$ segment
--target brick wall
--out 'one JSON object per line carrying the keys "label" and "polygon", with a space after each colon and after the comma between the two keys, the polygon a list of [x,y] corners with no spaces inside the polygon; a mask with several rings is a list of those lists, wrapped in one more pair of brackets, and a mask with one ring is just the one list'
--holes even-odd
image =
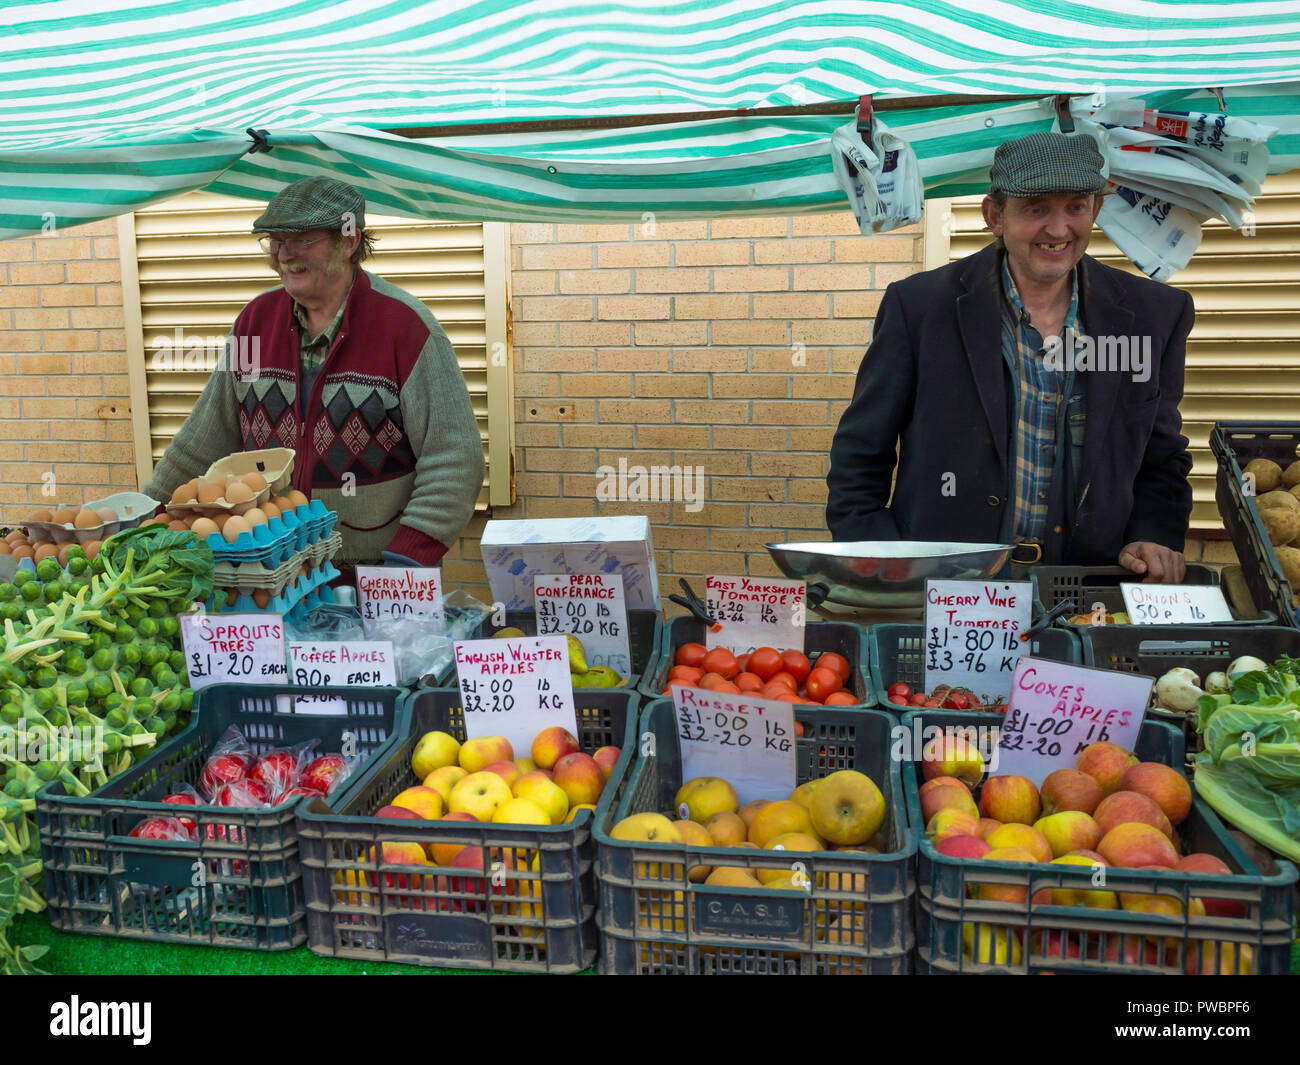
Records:
{"label": "brick wall", "polygon": [[75,503],[134,488],[136,480],[128,398],[129,394],[116,222],[109,220],[48,234],[0,243],[0,440],[4,441],[0,470],[0,523],[13,524],[35,508]]}

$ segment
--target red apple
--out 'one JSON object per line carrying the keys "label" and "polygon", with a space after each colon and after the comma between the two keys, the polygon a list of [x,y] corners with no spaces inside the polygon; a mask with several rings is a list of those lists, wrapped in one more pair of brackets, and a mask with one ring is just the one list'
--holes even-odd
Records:
{"label": "red apple", "polygon": [[984,817],[995,819],[1005,823],[1018,823],[1032,826],[1039,819],[1040,803],[1038,790],[1033,781],[1026,777],[1015,775],[1000,775],[991,777],[985,781],[981,790],[979,813]]}
{"label": "red apple", "polygon": [[214,757],[207,762],[200,776],[199,790],[205,797],[212,799],[221,785],[240,781],[246,777],[251,767],[251,761],[244,756],[236,753],[226,753]]}
{"label": "red apple", "polygon": [[339,754],[328,754],[317,758],[305,768],[299,781],[300,786],[317,791],[327,796],[347,775],[348,766],[346,760]]}
{"label": "red apple", "polygon": [[596,750],[592,757],[601,770],[604,780],[608,780],[621,754],[620,748],[613,746],[605,746]]}
{"label": "red apple", "polygon": [[[1214,855],[1203,853],[1192,853],[1180,859],[1175,868],[1181,871],[1227,876],[1234,875],[1232,869]],[[1204,897],[1203,901],[1207,916],[1242,918],[1248,917],[1249,908],[1246,902],[1218,898]]]}
{"label": "red apple", "polygon": [[946,837],[935,844],[936,851],[948,857],[963,859],[975,859],[982,858],[992,849],[987,842],[977,836],[969,835],[953,835]]}

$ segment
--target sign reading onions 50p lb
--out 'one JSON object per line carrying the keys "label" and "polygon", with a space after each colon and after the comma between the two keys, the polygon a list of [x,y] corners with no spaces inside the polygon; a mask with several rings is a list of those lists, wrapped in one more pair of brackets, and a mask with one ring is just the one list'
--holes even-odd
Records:
{"label": "sign reading onions 50p lb", "polygon": [[1029,582],[935,580],[926,582],[924,688],[928,693],[941,684],[968,688],[977,695],[997,699],[1005,698],[1010,690],[1013,672],[1025,644],[1017,635],[1030,626],[1032,586]]}
{"label": "sign reading onions 50p lb", "polygon": [[738,654],[751,652],[760,647],[802,651],[805,645],[806,620],[806,582],[799,580],[764,578],[708,576],[706,580],[706,608],[717,624],[706,631],[705,641],[707,648],[721,647]]}
{"label": "sign reading onions 50p lb", "polygon": [[378,566],[362,566],[356,568],[358,604],[364,626],[369,630],[371,624],[376,621],[412,617],[430,617],[441,627],[445,624],[440,568]]}
{"label": "sign reading onions 50p lb", "polygon": [[1234,621],[1221,589],[1214,585],[1171,585],[1122,582],[1120,586],[1130,621],[1135,624],[1206,624]]}
{"label": "sign reading onions 50p lb", "polygon": [[630,676],[632,669],[626,603],[622,575],[613,574],[550,574],[534,576],[534,597],[538,635],[561,633],[576,635],[582,643],[588,666],[604,666],[623,676]]}
{"label": "sign reading onions 50p lb", "polygon": [[183,615],[179,618],[190,686],[196,690],[222,683],[257,684],[285,684],[289,679],[283,618],[277,615],[257,614],[205,614],[199,615]]}
{"label": "sign reading onions 50p lb", "polygon": [[1039,785],[1054,769],[1074,767],[1080,753],[1092,743],[1110,741],[1131,752],[1135,747],[1154,679],[1140,675],[1085,667],[1023,656],[1017,664],[998,746],[998,775],[1025,775]]}
{"label": "sign reading onions 50p lb", "polygon": [[795,728],[793,703],[722,693],[674,685],[672,689],[682,760],[682,782],[701,777],[719,777],[730,782],[742,804],[755,799],[789,795],[796,787]]}
{"label": "sign reading onions 50p lb", "polygon": [[543,636],[455,642],[454,647],[467,738],[503,736],[512,744],[516,757],[526,757],[537,734],[550,726],[561,726],[576,736],[578,730],[568,663],[567,640],[562,636]]}

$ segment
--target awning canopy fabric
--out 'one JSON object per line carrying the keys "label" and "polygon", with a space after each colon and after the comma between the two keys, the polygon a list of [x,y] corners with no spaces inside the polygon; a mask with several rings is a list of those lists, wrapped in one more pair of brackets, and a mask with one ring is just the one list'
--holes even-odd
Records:
{"label": "awning canopy fabric", "polygon": [[[264,201],[298,177],[325,173],[354,182],[378,212],[426,217],[560,221],[806,212],[846,207],[831,170],[829,139],[858,98],[1080,94],[1097,97],[1134,96],[1165,110],[1218,108],[1211,87],[1222,87],[1229,112],[1280,129],[1269,143],[1271,173],[1300,167],[1300,7],[1288,0],[1219,5],[1111,0],[1094,4],[991,2],[972,10],[934,0],[741,3],[651,0],[598,4],[553,0],[413,3],[408,0],[112,0],[94,5],[57,1],[5,7],[0,20],[0,239],[107,217],[198,188]],[[893,110],[883,117],[917,151],[928,196],[980,192],[998,142],[1052,125],[1050,100],[1030,99]],[[250,153],[249,129],[264,131],[270,150]],[[643,123],[645,116],[681,116],[681,121]],[[563,128],[594,119],[604,128]]]}

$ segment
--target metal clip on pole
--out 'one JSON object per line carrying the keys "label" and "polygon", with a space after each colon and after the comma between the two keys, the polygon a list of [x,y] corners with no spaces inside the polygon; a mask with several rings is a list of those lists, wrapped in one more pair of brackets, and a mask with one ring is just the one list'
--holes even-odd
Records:
{"label": "metal clip on pole", "polygon": [[1216,97],[1218,105],[1220,111],[1226,114],[1228,109],[1224,96],[1223,91],[1221,87],[1213,87],[1206,89]]}
{"label": "metal clip on pole", "polygon": [[246,154],[256,154],[259,152],[269,152],[273,149],[268,140],[269,134],[267,130],[257,130],[249,127],[245,132],[253,141],[253,145],[246,150]]}
{"label": "metal clip on pole", "polygon": [[873,136],[873,126],[874,122],[873,115],[872,94],[866,94],[859,97],[856,120],[856,127],[857,131],[866,145],[874,151]]}
{"label": "metal clip on pole", "polygon": [[1067,94],[1060,94],[1055,97],[1054,106],[1062,134],[1073,134],[1075,130],[1074,120],[1070,110],[1070,101],[1071,97]]}
{"label": "metal clip on pole", "polygon": [[1072,614],[1075,610],[1075,604],[1073,600],[1064,600],[1045,613],[1027,629],[1019,634],[1019,640],[1027,642],[1050,627],[1057,618]]}
{"label": "metal clip on pole", "polygon": [[679,583],[686,595],[672,594],[668,596],[670,601],[686,608],[693,616],[707,627],[712,628],[716,623],[715,619],[710,615],[705,604],[698,597],[685,578],[680,578]]}

